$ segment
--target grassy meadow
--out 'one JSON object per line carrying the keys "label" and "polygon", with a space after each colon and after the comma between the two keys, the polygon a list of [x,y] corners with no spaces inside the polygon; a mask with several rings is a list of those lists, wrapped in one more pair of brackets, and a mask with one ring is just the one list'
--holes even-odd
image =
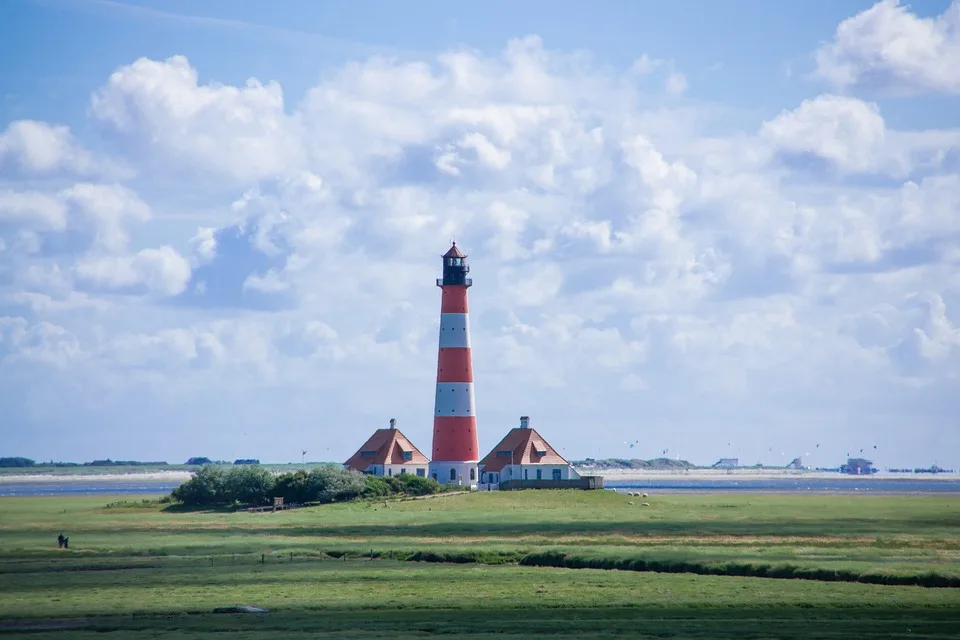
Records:
{"label": "grassy meadow", "polygon": [[[98,496],[0,499],[0,635],[28,633],[31,638],[92,636],[122,630],[125,637],[182,637],[229,630],[241,637],[423,637],[442,632],[464,637],[529,635],[531,629],[561,637],[651,635],[662,637],[841,637],[854,633],[872,638],[949,638],[960,628],[960,589],[873,583],[960,584],[960,498],[952,496],[652,495],[643,508],[637,499],[605,491],[526,491],[447,495],[428,499],[340,504],[275,513],[178,512],[150,500]],[[268,614],[211,614],[215,606],[249,604],[270,608]],[[70,537],[70,550],[58,550],[54,539],[61,529]]]}

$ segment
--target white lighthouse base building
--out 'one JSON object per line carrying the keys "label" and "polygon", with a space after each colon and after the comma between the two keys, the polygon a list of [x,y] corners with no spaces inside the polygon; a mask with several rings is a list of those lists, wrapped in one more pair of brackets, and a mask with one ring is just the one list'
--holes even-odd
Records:
{"label": "white lighthouse base building", "polygon": [[430,464],[430,477],[442,484],[449,485],[459,485],[465,487],[475,488],[477,486],[479,477],[479,461],[467,462],[453,461],[449,462],[439,461],[432,461]]}

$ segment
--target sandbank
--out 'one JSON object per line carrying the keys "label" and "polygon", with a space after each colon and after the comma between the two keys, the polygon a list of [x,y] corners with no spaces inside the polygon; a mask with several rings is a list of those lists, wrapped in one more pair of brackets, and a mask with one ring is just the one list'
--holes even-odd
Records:
{"label": "sandbank", "polygon": [[868,480],[873,479],[889,481],[894,480],[947,480],[960,481],[960,474],[952,473],[925,474],[880,472],[869,476],[844,474],[838,472],[786,469],[756,469],[752,468],[736,469],[649,470],[639,469],[601,469],[577,468],[578,473],[585,476],[594,475],[602,476],[608,482],[678,479],[722,481],[781,479],[788,478],[798,479],[857,480]]}
{"label": "sandbank", "polygon": [[0,475],[0,484],[35,483],[57,483],[124,482],[157,482],[178,483],[186,481],[191,477],[193,472],[185,470],[171,470],[167,471],[160,471],[117,473],[63,474],[44,473],[28,474],[6,474]]}

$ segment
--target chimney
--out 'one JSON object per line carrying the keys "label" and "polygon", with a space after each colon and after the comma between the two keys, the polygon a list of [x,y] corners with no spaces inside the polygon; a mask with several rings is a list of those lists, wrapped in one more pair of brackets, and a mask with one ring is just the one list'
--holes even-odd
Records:
{"label": "chimney", "polygon": [[520,428],[524,429],[528,429],[529,428],[529,424],[530,418],[527,416],[521,416],[520,419]]}
{"label": "chimney", "polygon": [[390,429],[395,430],[396,428],[397,421],[394,417],[389,420]]}

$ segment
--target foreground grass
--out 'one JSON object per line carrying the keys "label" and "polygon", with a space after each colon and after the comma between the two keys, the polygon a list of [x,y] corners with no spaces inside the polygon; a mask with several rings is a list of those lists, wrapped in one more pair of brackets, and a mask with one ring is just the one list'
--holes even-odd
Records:
{"label": "foreground grass", "polygon": [[[810,637],[806,633],[868,632],[870,638],[897,637],[908,629],[917,637],[948,637],[960,620],[953,591],[851,584],[822,584],[809,582],[507,566],[456,566],[375,560],[327,561],[208,567],[201,565],[97,571],[19,573],[5,576],[0,586],[0,618],[18,618],[16,625],[7,620],[7,631],[24,630],[59,619],[84,618],[70,623],[59,620],[60,632],[124,630],[124,637],[156,637],[165,633],[184,635],[214,630],[249,631],[252,637],[287,636],[291,634],[414,637],[436,631],[461,635],[493,633],[507,637],[529,633],[529,625],[536,619],[539,631],[566,637],[584,636],[613,637],[627,630],[663,634],[666,623],[675,637],[745,637],[769,637],[770,625],[799,626],[796,633],[780,637]],[[210,615],[212,607],[243,603],[269,607],[270,613],[258,618]],[[723,631],[723,626],[736,623],[736,633]]]}
{"label": "foreground grass", "polygon": [[[608,492],[540,492],[473,493],[422,500],[334,505],[279,513],[173,513],[152,501],[105,505],[111,498],[0,498],[0,633],[30,632],[30,638],[88,636],[122,630],[124,637],[187,637],[228,630],[239,637],[424,637],[441,631],[461,636],[528,636],[531,629],[561,637],[605,636],[714,637],[793,637],[948,638],[960,627],[960,590],[795,580],[527,566],[444,565],[391,560],[410,557],[502,562],[551,557],[570,567],[633,567],[630,562],[778,567],[886,576],[960,576],[960,499],[954,497],[747,495],[677,495],[649,497],[650,507],[629,504],[630,498]],[[262,617],[210,615],[214,605],[257,604],[273,610]],[[72,539],[70,551],[57,550],[54,538],[61,529]],[[378,559],[330,560],[327,555],[371,556]]]}

